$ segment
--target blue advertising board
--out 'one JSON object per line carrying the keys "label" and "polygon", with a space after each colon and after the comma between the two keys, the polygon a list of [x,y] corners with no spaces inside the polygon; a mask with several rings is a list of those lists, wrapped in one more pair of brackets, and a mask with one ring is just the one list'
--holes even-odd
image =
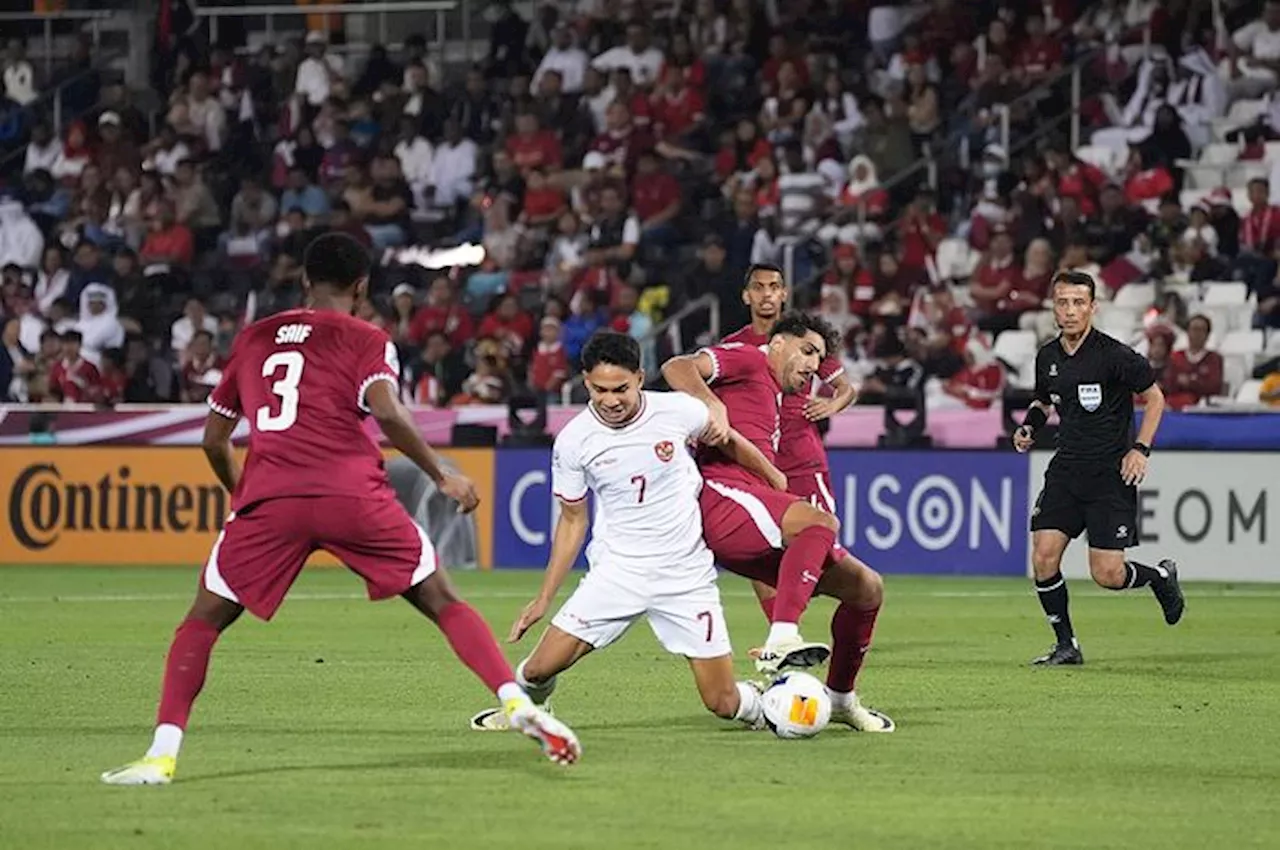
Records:
{"label": "blue advertising board", "polygon": [[[1028,462],[1026,456],[994,451],[935,451],[915,452],[835,450],[828,453],[842,541],[850,550],[882,572],[981,575],[1026,575],[1028,541]],[[494,564],[501,567],[544,567],[550,548],[555,508],[550,486],[550,451],[546,449],[502,449],[495,453]]]}
{"label": "blue advertising board", "polygon": [[833,492],[841,525],[841,543],[881,572],[980,575],[1026,575],[1028,541],[1028,457],[1008,452],[976,451],[932,451],[918,452],[834,450],[829,453]]}

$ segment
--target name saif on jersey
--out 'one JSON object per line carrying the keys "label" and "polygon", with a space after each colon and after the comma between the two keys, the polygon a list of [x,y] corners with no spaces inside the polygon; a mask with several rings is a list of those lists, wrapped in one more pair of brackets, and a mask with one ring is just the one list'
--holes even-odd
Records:
{"label": "name saif on jersey", "polygon": [[313,326],[309,324],[289,324],[278,327],[274,344],[279,345],[304,343],[313,331]]}

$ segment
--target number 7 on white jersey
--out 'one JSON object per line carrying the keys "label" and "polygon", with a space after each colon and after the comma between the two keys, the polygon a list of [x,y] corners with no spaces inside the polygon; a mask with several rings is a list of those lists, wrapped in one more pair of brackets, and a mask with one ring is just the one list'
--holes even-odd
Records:
{"label": "number 7 on white jersey", "polygon": [[264,432],[278,432],[287,430],[296,422],[299,403],[298,387],[302,378],[305,361],[304,355],[300,351],[290,350],[273,353],[263,362],[262,373],[263,378],[273,377],[280,368],[284,368],[284,375],[272,385],[271,391],[280,398],[280,412],[273,416],[269,406],[261,406],[256,413],[256,425],[258,430]]}

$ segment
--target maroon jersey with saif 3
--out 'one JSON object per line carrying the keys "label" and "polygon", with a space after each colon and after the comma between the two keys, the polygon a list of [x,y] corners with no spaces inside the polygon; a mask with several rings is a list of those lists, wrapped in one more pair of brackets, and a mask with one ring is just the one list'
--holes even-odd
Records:
{"label": "maroon jersey with saif 3", "polygon": [[210,394],[209,405],[217,414],[230,418],[248,417],[251,429],[248,456],[232,502],[233,512],[214,545],[201,580],[207,589],[267,620],[275,613],[312,551],[327,550],[365,579],[372,600],[402,594],[435,571],[435,551],[426,535],[401,506],[387,480],[381,450],[362,427],[369,410],[365,393],[378,380],[398,385],[399,369],[394,346],[382,329],[343,313],[302,309],[283,312],[249,326],[238,336],[219,386]]}

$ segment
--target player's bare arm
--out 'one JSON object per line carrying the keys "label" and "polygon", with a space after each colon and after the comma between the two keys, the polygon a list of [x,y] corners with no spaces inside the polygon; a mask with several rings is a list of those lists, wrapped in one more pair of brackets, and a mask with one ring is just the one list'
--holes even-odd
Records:
{"label": "player's bare arm", "polygon": [[1153,384],[1140,395],[1145,404],[1142,424],[1135,442],[1145,450],[1136,447],[1128,451],[1122,460],[1121,475],[1126,484],[1133,486],[1139,485],[1145,480],[1149,461],[1146,453],[1153,444],[1165,407],[1164,395],[1158,384]]}
{"label": "player's bare arm", "polygon": [[461,513],[470,513],[479,505],[479,498],[472,481],[464,476],[449,474],[442,469],[438,457],[422,437],[411,414],[400,401],[389,381],[375,381],[367,390],[366,403],[382,431],[394,447],[407,457],[428,475],[442,493],[459,503]]}
{"label": "player's bare arm", "polygon": [[788,478],[771,463],[759,449],[735,430],[729,429],[729,438],[721,447],[722,451],[735,462],[766,482],[775,490],[787,491]]}
{"label": "player's bare arm", "polygon": [[722,447],[729,438],[729,428],[727,411],[723,403],[712,391],[708,383],[715,375],[715,362],[709,353],[701,351],[691,355],[683,355],[671,358],[662,366],[662,374],[671,389],[687,393],[705,403],[709,410],[708,424],[703,436],[703,442]]}
{"label": "player's bare arm", "polygon": [[539,593],[522,611],[510,630],[508,641],[513,643],[519,641],[527,631],[543,617],[572,568],[585,542],[590,520],[585,497],[576,501],[559,500],[560,511],[554,527],[550,557]]}
{"label": "player's bare arm", "polygon": [[202,447],[210,466],[220,482],[228,492],[234,492],[239,482],[241,474],[241,467],[235,456],[231,440],[232,435],[239,421],[239,418],[231,418],[216,412],[211,412],[206,420],[202,441]]}
{"label": "player's bare arm", "polygon": [[811,398],[806,404],[804,414],[808,421],[814,422],[829,418],[841,412],[854,403],[857,397],[857,390],[842,372],[829,382],[835,394],[830,398]]}

